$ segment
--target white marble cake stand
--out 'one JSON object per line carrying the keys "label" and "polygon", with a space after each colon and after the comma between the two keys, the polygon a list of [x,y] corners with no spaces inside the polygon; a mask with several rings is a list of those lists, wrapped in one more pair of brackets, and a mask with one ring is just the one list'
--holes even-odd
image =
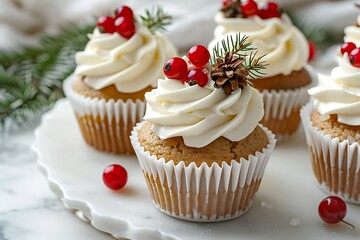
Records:
{"label": "white marble cake stand", "polygon": [[[359,228],[353,230],[344,224],[339,224],[331,226],[322,222],[318,216],[317,211],[318,203],[326,196],[319,189],[313,176],[303,134],[300,130],[294,137],[276,147],[267,167],[263,181],[252,208],[248,213],[237,219],[220,223],[196,223],[179,220],[168,216],[162,213],[153,206],[144,180],[135,157],[117,156],[97,152],[85,144],[82,138],[68,100],[61,100],[43,119],[42,123],[36,132],[36,141],[33,146],[38,154],[38,161],[42,172],[46,177],[52,190],[63,202],[66,207],[75,211],[80,216],[84,216],[95,228],[108,233],[117,238],[126,238],[139,240],[166,239],[207,239],[211,240],[240,239],[254,240],[271,239],[360,239],[360,205],[348,205],[348,214],[346,219]],[[121,163],[128,171],[129,177],[127,186],[124,190],[117,192],[111,191],[104,186],[102,180],[102,170],[111,163]]]}

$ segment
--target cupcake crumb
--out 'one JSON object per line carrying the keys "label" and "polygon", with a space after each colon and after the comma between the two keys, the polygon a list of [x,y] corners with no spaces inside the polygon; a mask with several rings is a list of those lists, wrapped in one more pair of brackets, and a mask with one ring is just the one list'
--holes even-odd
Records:
{"label": "cupcake crumb", "polygon": [[293,226],[297,226],[301,224],[301,220],[298,218],[294,218],[288,223]]}

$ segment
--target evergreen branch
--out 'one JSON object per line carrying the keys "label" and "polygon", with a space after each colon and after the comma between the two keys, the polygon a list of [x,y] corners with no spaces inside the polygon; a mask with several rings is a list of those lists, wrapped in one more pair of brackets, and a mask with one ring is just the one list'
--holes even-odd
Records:
{"label": "evergreen branch", "polygon": [[251,51],[249,56],[244,58],[244,65],[249,71],[249,77],[254,79],[263,77],[265,74],[265,73],[261,71],[263,70],[268,66],[263,59],[266,56],[264,55],[257,57],[257,51],[255,52]]}
{"label": "evergreen branch", "polygon": [[263,61],[264,55],[257,57],[258,52],[251,42],[247,41],[249,37],[245,35],[241,37],[241,33],[237,33],[235,36],[235,40],[233,35],[228,35],[225,40],[224,38],[220,43],[218,42],[213,49],[213,52],[211,62],[213,64],[215,64],[217,58],[225,58],[226,53],[233,52],[236,57],[244,59],[244,64],[245,68],[249,71],[249,78],[258,78],[264,76],[262,70],[266,68],[267,64]]}
{"label": "evergreen branch", "polygon": [[307,24],[299,19],[288,13],[288,15],[295,26],[303,33],[307,40],[311,41],[315,44],[318,49],[323,50],[323,51],[327,49],[331,46],[338,43],[342,42],[342,35],[331,31],[329,29],[321,28],[318,27],[313,25]]}
{"label": "evergreen branch", "polygon": [[213,49],[212,59],[211,60],[212,64],[216,63],[216,59],[219,58],[224,58],[227,52],[233,52],[237,54],[238,56],[242,57],[246,56],[246,52],[256,50],[256,49],[252,44],[252,43],[247,41],[249,37],[245,35],[243,36],[239,33],[238,32],[235,36],[235,41],[233,35],[229,35],[224,39],[216,44]]}
{"label": "evergreen branch", "polygon": [[50,108],[56,101],[64,96],[62,90],[62,82],[75,70],[74,54],[84,48],[88,40],[86,35],[93,30],[94,25],[90,25],[85,27],[72,27],[65,29],[61,35],[55,36],[44,36],[40,41],[39,47],[25,47],[18,51],[0,51],[0,131],[5,129],[9,122],[15,123],[21,125],[38,114]]}
{"label": "evergreen branch", "polygon": [[166,30],[166,26],[170,25],[172,22],[172,17],[165,12],[164,11],[162,7],[158,6],[156,8],[152,8],[150,12],[150,10],[146,10],[145,12],[145,16],[140,16],[141,19],[144,26],[145,26],[153,33],[156,31],[164,31]]}

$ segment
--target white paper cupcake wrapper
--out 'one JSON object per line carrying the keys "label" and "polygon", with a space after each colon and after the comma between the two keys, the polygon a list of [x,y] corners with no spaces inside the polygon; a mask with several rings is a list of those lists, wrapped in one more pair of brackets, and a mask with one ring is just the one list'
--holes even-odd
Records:
{"label": "white paper cupcake wrapper", "polygon": [[[65,81],[63,86],[65,95],[69,100],[75,113],[78,118],[82,132],[87,143],[98,149],[98,150],[115,153],[132,153],[133,150],[129,140],[129,137],[131,130],[136,123],[141,121],[145,113],[146,104],[145,101],[138,99],[136,101],[128,100],[124,102],[123,100],[111,100],[107,101],[104,99],[92,98],[83,96],[75,92],[72,88],[72,84],[76,77],[70,77]],[[99,117],[101,121],[94,121],[86,116]]]}
{"label": "white paper cupcake wrapper", "polygon": [[[254,155],[250,155],[248,160],[241,158],[240,162],[232,160],[230,165],[224,162],[221,167],[217,163],[213,163],[210,168],[205,162],[198,168],[194,162],[185,167],[184,161],[175,165],[173,161],[166,162],[163,158],[159,159],[155,156],[145,151],[138,141],[138,131],[143,123],[139,123],[134,129],[130,138],[144,175],[160,181],[161,187],[147,181],[149,189],[152,194],[154,205],[168,215],[188,221],[207,222],[222,221],[235,218],[245,213],[251,206],[253,199],[249,197],[252,193],[254,197],[257,189],[257,187],[246,190],[246,186],[260,184],[266,166],[271,153],[275,146],[276,141],[274,135],[267,129],[261,126],[268,136],[269,142],[266,148]],[[160,204],[158,199],[162,199],[165,204]],[[186,210],[181,212],[181,208]]]}
{"label": "white paper cupcake wrapper", "polygon": [[332,138],[330,134],[325,133],[313,125],[310,118],[312,111],[314,110],[312,101],[302,108],[301,113],[301,117],[305,132],[307,142],[312,159],[312,164],[314,172],[320,186],[327,194],[340,196],[345,200],[349,202],[360,204],[360,145],[356,142],[351,142],[348,140],[341,141],[337,138]]}
{"label": "white paper cupcake wrapper", "polygon": [[[306,66],[306,70],[307,70],[311,77],[312,81],[309,85],[299,88],[291,90],[263,90],[261,93],[264,103],[264,108],[265,112],[264,117],[262,123],[267,127],[275,134],[277,139],[281,140],[285,139],[290,135],[286,133],[280,133],[284,130],[288,129],[289,124],[293,124],[284,119],[289,117],[295,111],[301,109],[302,106],[308,102],[309,96],[307,92],[309,88],[310,88],[316,84],[317,80],[315,73],[310,66]],[[277,120],[271,122],[273,123],[266,124],[266,122],[271,118]]]}

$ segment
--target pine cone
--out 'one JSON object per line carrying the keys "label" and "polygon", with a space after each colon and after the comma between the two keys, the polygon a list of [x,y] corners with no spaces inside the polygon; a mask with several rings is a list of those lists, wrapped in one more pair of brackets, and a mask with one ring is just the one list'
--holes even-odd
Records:
{"label": "pine cone", "polygon": [[243,17],[243,16],[240,5],[241,5],[241,0],[236,0],[222,8],[221,10],[224,14],[225,18],[239,18]]}
{"label": "pine cone", "polygon": [[239,57],[233,58],[234,52],[227,52],[225,58],[226,59],[218,58],[216,63],[212,67],[211,76],[215,83],[215,87],[218,88],[223,87],[226,95],[230,95],[233,92],[240,88],[242,89],[248,85],[247,79],[249,72],[247,68],[243,64],[243,58]]}

